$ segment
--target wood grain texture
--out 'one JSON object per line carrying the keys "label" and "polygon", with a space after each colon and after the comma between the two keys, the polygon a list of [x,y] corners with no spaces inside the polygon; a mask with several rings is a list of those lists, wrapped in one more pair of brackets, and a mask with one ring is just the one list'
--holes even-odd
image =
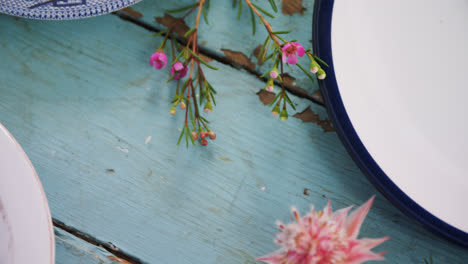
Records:
{"label": "wood grain texture", "polygon": [[55,228],[56,252],[56,263],[59,264],[113,264],[122,263],[126,264],[124,261],[111,254],[105,250],[77,238],[70,234],[59,229]]}
{"label": "wood grain texture", "polygon": [[[263,43],[268,34],[264,28],[263,24],[257,23],[256,28],[256,34],[252,35],[251,15],[247,6],[244,2],[241,19],[237,21],[237,9],[232,8],[232,1],[211,1],[210,9],[208,13],[209,23],[201,22],[198,35],[200,39],[199,43],[213,53],[235,62],[249,69],[254,70],[262,74],[272,69],[272,60],[260,66],[254,52],[257,47]],[[314,1],[290,1],[282,6],[278,4],[279,11],[275,14],[267,1],[256,1],[255,4],[272,13],[276,16],[275,19],[267,18],[275,31],[292,30],[286,37],[290,40],[296,40],[304,45],[306,49],[312,47],[312,17]],[[159,22],[168,10],[175,9],[195,2],[191,0],[168,1],[155,0],[151,1],[142,1],[131,8],[144,15],[138,19],[161,29],[165,28]],[[289,72],[295,78],[293,85],[302,88],[311,95],[314,91],[318,90],[317,82],[313,83],[308,78],[298,67],[285,66],[285,72]],[[300,63],[308,70],[310,61],[306,56],[300,59]],[[194,25],[194,15],[186,19],[188,27]],[[245,56],[230,56],[233,52],[240,53]],[[289,15],[284,15],[280,9],[284,8]],[[172,15],[179,16],[185,14],[181,12]],[[159,37],[159,42],[163,40]]]}
{"label": "wood grain texture", "polygon": [[[207,77],[218,90],[218,105],[209,117],[219,137],[207,147],[186,149],[175,145],[183,119],[180,115],[170,117],[168,100],[174,93],[173,83],[166,84],[168,69],[157,71],[147,64],[155,45],[147,30],[113,16],[102,16],[81,21],[59,22],[30,21],[0,15],[0,120],[19,141],[35,166],[47,194],[53,217],[102,241],[107,241],[147,263],[254,263],[253,258],[275,249],[272,239],[277,231],[274,225],[276,219],[291,221],[289,206],[295,205],[304,212],[312,202],[321,208],[329,198],[336,208],[362,203],[377,191],[364,177],[349,157],[334,132],[325,133],[318,125],[291,118],[286,123],[271,117],[270,109],[261,103],[256,94],[263,83],[250,74],[213,61],[219,71],[206,70]],[[468,255],[466,250],[434,236],[405,217],[378,194],[377,199],[362,229],[362,237],[377,237],[389,235],[393,238],[378,249],[388,251],[388,263],[418,263],[431,254],[436,263],[464,263]],[[293,97],[300,111],[306,109],[310,102]],[[319,106],[309,105],[314,112]],[[145,145],[148,135],[153,138]]]}

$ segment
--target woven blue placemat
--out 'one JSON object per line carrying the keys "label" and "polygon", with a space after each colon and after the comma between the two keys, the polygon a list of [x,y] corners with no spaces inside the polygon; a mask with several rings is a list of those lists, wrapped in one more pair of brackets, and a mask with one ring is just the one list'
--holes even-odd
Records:
{"label": "woven blue placemat", "polygon": [[5,13],[10,15],[34,19],[57,20],[61,20],[78,19],[105,14],[125,7],[136,3],[142,0],[0,0],[0,13]]}

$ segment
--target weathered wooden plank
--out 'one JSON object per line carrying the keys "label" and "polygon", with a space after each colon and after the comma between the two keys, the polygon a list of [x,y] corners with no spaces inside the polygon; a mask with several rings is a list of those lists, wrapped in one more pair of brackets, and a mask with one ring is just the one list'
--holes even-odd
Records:
{"label": "weathered wooden plank", "polygon": [[56,263],[59,264],[111,264],[122,263],[124,264],[129,263],[124,260],[117,257],[112,254],[101,248],[88,243],[60,229],[55,228],[56,252]]}
{"label": "weathered wooden plank", "polygon": [[[215,62],[220,71],[206,71],[207,76],[218,90],[218,106],[210,116],[214,130],[218,132],[218,139],[205,148],[186,148],[174,146],[182,120],[181,115],[171,118],[168,114],[168,100],[174,91],[173,84],[166,84],[167,71],[157,72],[146,64],[154,44],[146,30],[110,15],[81,21],[55,23],[24,20],[0,15],[0,93],[0,120],[20,142],[35,166],[46,190],[54,217],[103,241],[109,241],[126,252],[149,263],[253,263],[252,258],[275,249],[271,240],[275,234],[274,219],[290,220],[289,206],[294,204],[304,211],[312,203],[322,207],[329,197],[337,208],[362,202],[377,191],[366,180],[351,160],[334,133],[325,133],[321,127],[292,118],[285,123],[271,117],[270,110],[260,103],[256,93],[263,83],[249,74]],[[365,223],[362,235],[372,237],[390,235],[392,239],[380,248],[388,250],[389,263],[416,263],[432,253],[437,263],[462,263],[468,256],[468,251],[432,235],[403,216],[378,194],[374,207]],[[301,110],[310,104],[295,97]],[[144,144],[149,135],[153,139]]]}
{"label": "weathered wooden plank", "polygon": [[[264,28],[263,24],[256,24],[256,34],[252,35],[251,15],[247,6],[244,2],[241,20],[237,19],[238,12],[236,8],[232,8],[232,1],[212,1],[208,15],[210,24],[202,22],[199,32],[200,43],[212,53],[238,63],[245,68],[262,73],[270,70],[272,66],[271,60],[260,66],[254,52],[258,46],[262,44],[268,34]],[[287,0],[278,5],[279,10],[274,19],[266,17],[275,31],[292,30],[287,36],[290,41],[295,39],[307,48],[312,47],[312,18],[314,1]],[[127,14],[162,30],[169,20],[164,15],[167,10],[176,9],[195,2],[191,0],[169,1],[157,0],[143,1],[126,10]],[[284,70],[294,76],[297,80],[289,80],[288,83],[303,88],[311,95],[318,90],[317,82],[312,83],[299,68],[286,66]],[[273,13],[268,1],[257,1],[256,4]],[[196,15],[191,15],[186,20],[188,26],[193,26]],[[309,65],[308,59],[304,57],[299,62],[308,69]],[[171,14],[175,16],[181,16],[183,13]]]}

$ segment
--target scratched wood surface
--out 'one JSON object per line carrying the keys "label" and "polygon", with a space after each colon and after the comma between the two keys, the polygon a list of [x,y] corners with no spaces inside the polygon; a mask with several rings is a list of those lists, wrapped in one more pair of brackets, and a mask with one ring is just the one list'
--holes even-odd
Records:
{"label": "scratched wood surface", "polygon": [[[57,22],[32,21],[0,15],[0,93],[0,120],[16,137],[36,167],[48,197],[53,217],[63,223],[100,241],[110,242],[120,251],[145,263],[256,263],[252,258],[276,249],[271,240],[277,231],[274,224],[275,219],[290,220],[289,206],[294,205],[305,211],[312,202],[321,208],[329,198],[336,208],[361,203],[377,191],[364,177],[349,157],[334,132],[326,132],[316,123],[304,123],[295,117],[283,123],[271,117],[270,109],[262,105],[256,93],[265,84],[250,73],[213,61],[219,71],[206,70],[207,76],[218,90],[218,106],[209,117],[219,137],[206,148],[185,148],[175,146],[182,120],[182,116],[170,117],[168,100],[174,92],[173,84],[166,84],[167,71],[157,71],[146,64],[156,42],[147,30],[111,15],[81,21]],[[378,249],[389,251],[387,263],[420,263],[431,254],[436,263],[464,263],[468,255],[466,250],[433,235],[404,216],[378,193],[377,198],[362,231],[362,236],[371,237],[389,235],[393,238]],[[57,234],[57,263],[69,263],[64,258],[75,256],[73,247],[61,245]],[[69,236],[72,245],[78,243],[85,257],[91,259],[97,247]],[[309,106],[316,112],[324,111],[322,107],[294,96],[299,111]],[[99,257],[106,261],[107,253],[100,251]],[[89,263],[78,259],[74,263]]]}

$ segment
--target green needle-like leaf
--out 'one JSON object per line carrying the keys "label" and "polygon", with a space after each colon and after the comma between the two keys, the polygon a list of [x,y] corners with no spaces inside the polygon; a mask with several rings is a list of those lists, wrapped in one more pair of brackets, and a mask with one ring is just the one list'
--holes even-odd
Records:
{"label": "green needle-like leaf", "polygon": [[168,32],[168,30],[163,30],[154,34],[152,34],[152,37],[156,37],[164,34]]}
{"label": "green needle-like leaf", "polygon": [[203,64],[210,68],[214,70],[218,70],[219,69],[215,67],[210,65],[206,62],[200,57],[196,54],[190,49],[188,49],[193,56]]}
{"label": "green needle-like leaf", "polygon": [[190,9],[196,6],[197,5],[199,4],[197,3],[193,4],[190,5],[186,6],[185,6],[181,8],[169,10],[167,10],[167,12],[172,13],[176,13],[185,11]]}
{"label": "green needle-like leaf", "polygon": [[315,55],[313,55],[314,58],[324,65],[328,67],[330,66],[324,61],[317,56]]}
{"label": "green needle-like leaf", "polygon": [[173,80],[176,75],[176,74],[172,75],[170,77],[166,82],[167,83],[168,83]]}
{"label": "green needle-like leaf", "polygon": [[272,33],[276,35],[281,34],[287,34],[293,31],[289,30],[285,30],[287,31],[276,31]]}
{"label": "green needle-like leaf", "polygon": [[237,19],[240,20],[241,15],[242,11],[242,2],[244,1],[240,0],[239,3],[238,11],[238,15]]}
{"label": "green needle-like leaf", "polygon": [[207,16],[206,8],[204,7],[203,6],[202,11],[205,23],[208,24],[209,24]]}
{"label": "green needle-like leaf", "polygon": [[205,122],[208,123],[211,123],[209,121],[202,116],[199,117]]}
{"label": "green needle-like leaf", "polygon": [[250,9],[251,18],[252,22],[252,35],[255,35],[256,31],[256,19],[254,13],[252,9]]}
{"label": "green needle-like leaf", "polygon": [[271,103],[267,106],[273,106],[271,105],[275,104],[281,93],[278,93],[275,97],[272,102],[269,102]]}
{"label": "green needle-like leaf", "polygon": [[276,55],[277,52],[274,52],[272,53],[267,57],[263,60],[263,64],[264,63],[270,59],[275,55]]}
{"label": "green needle-like leaf", "polygon": [[269,71],[266,72],[259,77],[262,78],[268,75],[269,73]]}
{"label": "green needle-like leaf", "polygon": [[179,145],[182,138],[184,134],[185,129],[185,125],[183,129],[184,130],[182,130],[178,140],[177,145]]}
{"label": "green needle-like leaf", "polygon": [[212,91],[210,90],[211,99],[212,99],[214,105],[216,106],[216,103],[215,98]]}
{"label": "green needle-like leaf", "polygon": [[178,60],[179,62],[180,57],[182,56],[184,52],[181,52],[172,63],[171,66],[174,65]]}
{"label": "green needle-like leaf", "polygon": [[285,93],[285,98],[288,103],[293,109],[293,110],[297,110],[296,109],[289,97],[285,91],[284,95]]}
{"label": "green needle-like leaf", "polygon": [[308,71],[300,64],[298,62],[296,65],[307,75],[312,82],[316,82],[315,81]]}
{"label": "green needle-like leaf", "polygon": [[253,4],[255,8],[259,10],[259,11],[272,18],[275,18],[274,15],[271,14],[262,8],[254,4]]}
{"label": "green needle-like leaf", "polygon": [[218,92],[212,87],[212,85],[207,82],[207,84],[210,90],[215,94]]}
{"label": "green needle-like leaf", "polygon": [[184,37],[186,37],[193,33],[195,30],[195,28],[193,28],[191,29],[184,34]]}
{"label": "green needle-like leaf", "polygon": [[[287,41],[283,38],[280,36],[275,34],[275,36],[281,40],[282,41],[286,43],[287,42],[289,41]],[[293,42],[295,41],[290,41]]]}
{"label": "green needle-like leaf", "polygon": [[273,10],[274,10],[275,13],[279,12],[278,11],[276,4],[274,1],[275,0],[269,0],[270,4],[271,5]]}

